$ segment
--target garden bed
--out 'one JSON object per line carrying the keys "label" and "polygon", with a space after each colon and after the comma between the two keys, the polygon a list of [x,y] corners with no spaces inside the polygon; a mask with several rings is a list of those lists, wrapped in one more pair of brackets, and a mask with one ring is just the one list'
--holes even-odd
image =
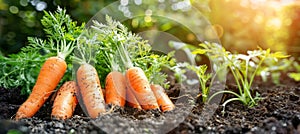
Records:
{"label": "garden bed", "polygon": [[[221,114],[222,106],[214,104],[207,106],[206,108],[218,108],[211,117],[207,116],[207,121],[204,115],[209,113],[204,112],[210,110],[203,110],[203,105],[200,101],[196,101],[192,110],[188,111],[184,106],[177,106],[175,110],[167,113],[162,113],[154,110],[150,111],[140,111],[127,107],[124,109],[115,107],[115,111],[102,116],[96,119],[90,119],[84,115],[79,105],[77,106],[73,117],[64,121],[52,119],[50,118],[51,110],[51,97],[33,118],[23,119],[17,122],[12,120],[19,106],[25,101],[26,97],[20,96],[19,89],[0,89],[1,94],[0,99],[1,124],[0,133],[10,130],[16,129],[19,131],[30,133],[105,133],[104,130],[109,130],[118,133],[136,133],[157,132],[157,126],[161,125],[158,119],[163,119],[166,117],[172,117],[167,121],[178,122],[185,120],[168,133],[207,133],[211,132],[224,133],[269,133],[273,132],[278,133],[300,133],[300,83],[295,82],[291,79],[284,77],[282,80],[281,85],[277,85],[268,83],[261,83],[258,78],[252,87],[259,92],[264,99],[260,101],[257,107],[249,108],[236,101],[228,104],[224,115]],[[168,91],[169,97],[174,97],[178,94],[179,86],[174,86]],[[135,123],[140,120],[147,120],[147,125]],[[185,117],[167,116],[170,115],[183,115],[178,113],[189,114]],[[234,88],[228,81],[225,87]]]}
{"label": "garden bed", "polygon": [[[273,52],[270,48],[266,49],[248,50],[246,54],[238,53],[232,53],[218,43],[203,40],[201,44],[187,44],[171,40],[163,43],[163,49],[154,48],[155,44],[151,45],[137,34],[133,34],[127,27],[112,17],[106,16],[106,24],[96,20],[92,22],[90,26],[85,24],[79,25],[68,16],[65,10],[58,7],[57,12],[46,12],[41,21],[47,38],[28,37],[28,45],[15,54],[5,55],[0,55],[1,68],[0,73],[1,78],[0,85],[0,133],[120,133],[300,133],[300,84],[296,82],[300,77],[300,66],[297,61],[297,57],[290,57],[281,52]],[[162,86],[167,89],[166,101],[162,102],[157,90],[149,84]],[[58,111],[68,107],[71,111],[66,115],[58,116],[52,111],[52,107]],[[70,99],[67,103],[58,99],[69,99],[59,91],[65,91],[64,87],[75,90],[68,91]],[[141,109],[135,109],[130,106],[125,106],[125,95],[127,101],[126,105],[130,105],[136,99],[136,103]],[[211,61],[212,69],[207,72],[208,66],[205,59],[201,58],[205,55]],[[74,81],[70,87],[61,85],[75,79],[76,79],[78,90]],[[272,77],[276,82],[281,81],[280,85],[273,84],[270,80],[266,82],[267,77]],[[111,103],[109,99],[116,99],[117,104]],[[67,117],[65,121],[56,117]],[[205,34],[209,31],[205,25]],[[76,96],[80,105],[75,106],[77,102]],[[281,77],[279,73],[287,73]],[[172,30],[175,25],[169,25]],[[119,74],[111,76],[112,72]],[[30,98],[24,103],[30,93]],[[170,108],[170,111],[166,110],[166,106]],[[106,94],[101,93],[103,88]],[[282,78],[277,81],[277,76]],[[224,81],[227,75],[226,85]],[[183,56],[189,57],[184,60]],[[176,107],[171,103],[170,98]],[[121,85],[119,89],[116,85]],[[88,114],[83,113],[88,110]],[[19,94],[27,94],[23,96]]]}

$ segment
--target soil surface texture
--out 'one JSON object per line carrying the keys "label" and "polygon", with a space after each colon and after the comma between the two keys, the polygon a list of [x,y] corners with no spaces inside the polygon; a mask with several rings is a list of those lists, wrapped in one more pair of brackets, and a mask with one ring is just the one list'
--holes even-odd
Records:
{"label": "soil surface texture", "polygon": [[[288,78],[282,78],[282,82],[279,86],[269,82],[263,84],[260,79],[256,79],[252,89],[261,95],[262,99],[257,106],[250,108],[237,101],[228,104],[225,108],[225,113],[222,113],[223,108],[221,105],[223,101],[231,97],[230,95],[218,96],[220,99],[220,103],[206,104],[201,103],[201,95],[199,98],[199,91],[196,92],[185,87],[174,84],[167,92],[176,105],[176,109],[170,112],[162,113],[158,110],[142,111],[127,107],[124,108],[116,107],[107,106],[108,112],[96,119],[91,119],[87,117],[81,109],[80,105],[77,105],[75,112],[72,118],[65,120],[52,119],[51,114],[52,102],[50,97],[46,103],[38,112],[34,117],[17,121],[14,120],[14,116],[20,105],[26,100],[26,96],[19,96],[20,92],[18,88],[14,89],[6,89],[0,88],[0,134],[5,133],[32,133],[36,134],[81,133],[90,133],[94,134],[99,133],[168,133],[172,134],[191,133],[258,133],[264,133],[295,134],[300,133],[300,84]],[[226,89],[234,89],[237,87],[229,81],[226,85]]]}

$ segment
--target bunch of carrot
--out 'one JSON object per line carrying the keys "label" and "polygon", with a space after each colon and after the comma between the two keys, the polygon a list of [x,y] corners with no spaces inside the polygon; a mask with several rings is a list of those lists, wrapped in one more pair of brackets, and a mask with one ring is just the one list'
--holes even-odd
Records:
{"label": "bunch of carrot", "polygon": [[[107,25],[105,25],[95,22],[91,29],[96,33],[97,38],[103,39],[101,43],[97,44],[100,48],[99,49],[107,60],[105,61],[111,71],[108,74],[105,80],[105,97],[106,103],[123,107],[125,103],[129,106],[139,109],[151,110],[152,109],[159,109],[163,112],[173,110],[175,106],[167,95],[162,87],[157,84],[151,84],[142,68],[147,69],[150,60],[142,60],[142,58],[147,59],[149,55],[149,50],[151,49],[147,43],[138,36],[135,35],[127,31],[126,27],[125,27],[119,22],[113,20],[110,17],[106,16]],[[131,60],[136,60],[139,59],[144,62],[142,65],[135,64]],[[159,71],[158,69],[154,70],[153,68],[152,72]]]}
{"label": "bunch of carrot", "polygon": [[106,103],[123,107],[126,101],[128,106],[139,109],[151,110],[152,109],[160,109],[162,112],[174,110],[175,106],[168,96],[164,91],[164,89],[160,85],[150,84],[144,72],[141,68],[137,67],[130,67],[126,72],[125,77],[122,73],[114,71],[110,73],[106,78],[105,97]]}
{"label": "bunch of carrot", "polygon": [[[148,110],[151,109],[161,109],[163,112],[173,110],[175,106],[166,94],[161,86],[157,85],[150,85],[142,69],[134,67],[128,69],[125,76],[119,72],[112,72],[108,74],[106,78],[105,97],[106,104],[110,104],[124,107],[127,100],[129,106],[131,106],[135,108]],[[104,95],[100,85],[100,81],[95,68],[91,65],[87,63],[82,63],[77,71],[77,83],[73,81],[69,81],[63,84],[61,88],[57,92],[53,105],[51,116],[60,119],[66,119],[71,117],[78,102],[77,98],[82,101],[85,110],[91,118],[95,118],[104,113],[105,113]],[[32,117],[40,108],[45,102],[57,86],[66,69],[65,61],[58,57],[51,57],[46,61],[41,70],[36,83],[28,99],[20,107],[16,114],[16,119],[27,118]]]}
{"label": "bunch of carrot", "polygon": [[[77,45],[73,42],[66,45],[66,41],[61,41],[60,47],[57,47],[57,56],[50,57],[46,60],[41,69],[36,82],[29,97],[20,107],[17,112],[15,119],[30,118],[40,109],[49,97],[55,90],[67,69],[67,65],[65,58],[73,52],[73,59],[79,66],[76,70],[76,81],[66,81],[56,92],[56,94],[51,115],[53,118],[64,119],[70,118],[72,116],[78,102],[89,117],[96,118],[102,114],[106,113],[105,104],[107,104],[124,107],[126,104],[134,108],[147,110],[154,109],[159,109],[163,112],[173,110],[175,106],[167,95],[162,87],[156,84],[150,84],[144,71],[139,67],[133,66],[127,49],[122,45],[117,44],[116,49],[111,51],[118,55],[121,60],[120,65],[124,65],[125,71],[118,71],[118,69],[114,69],[106,76],[105,83],[105,90],[102,90],[97,70],[91,63],[98,63],[93,56],[95,51],[102,47],[99,43],[98,38],[83,38],[83,40],[77,39]],[[115,60],[110,60],[113,66]]]}

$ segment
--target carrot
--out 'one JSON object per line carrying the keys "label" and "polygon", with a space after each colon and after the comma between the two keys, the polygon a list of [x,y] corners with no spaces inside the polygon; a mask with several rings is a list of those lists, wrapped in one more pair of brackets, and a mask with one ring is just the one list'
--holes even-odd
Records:
{"label": "carrot", "polygon": [[141,68],[137,67],[130,67],[126,72],[126,81],[129,89],[127,90],[131,90],[135,96],[142,108],[146,110],[155,109],[159,109],[159,107],[157,103],[157,101],[150,87],[149,81],[148,80],[144,72]]}
{"label": "carrot", "polygon": [[16,114],[16,120],[23,118],[29,118],[33,116],[41,107],[45,102],[54,90],[60,81],[64,74],[67,68],[67,65],[63,58],[62,58],[58,56],[56,57],[51,57],[46,60],[42,67],[40,71],[36,82],[28,99],[21,105]]}
{"label": "carrot", "polygon": [[66,119],[70,118],[72,116],[76,106],[78,103],[75,92],[79,89],[76,88],[78,88],[76,82],[74,81],[68,81],[64,83],[57,92],[57,95],[54,101],[51,116],[52,118],[63,119],[63,120]]}
{"label": "carrot", "polygon": [[96,70],[93,66],[87,63],[82,63],[84,64],[81,64],[77,71],[77,81],[79,88],[79,92],[82,98],[83,103],[85,106],[86,111],[87,109],[87,114],[92,118],[97,118],[100,114],[105,112],[105,105],[104,98],[100,84],[99,78]]}
{"label": "carrot", "polygon": [[151,86],[150,86],[157,100],[159,106],[162,112],[169,111],[173,110],[175,107],[175,106],[168,96],[165,92],[164,88],[159,85],[152,84]]}
{"label": "carrot", "polygon": [[125,78],[123,74],[119,72],[115,71],[111,71],[107,76],[106,79],[105,90],[106,88],[105,94],[105,98],[106,104],[111,104],[123,107],[125,105],[126,91],[126,87]]}
{"label": "carrot", "polygon": [[138,109],[142,109],[142,108],[136,98],[131,90],[132,89],[126,88],[126,104],[131,107]]}

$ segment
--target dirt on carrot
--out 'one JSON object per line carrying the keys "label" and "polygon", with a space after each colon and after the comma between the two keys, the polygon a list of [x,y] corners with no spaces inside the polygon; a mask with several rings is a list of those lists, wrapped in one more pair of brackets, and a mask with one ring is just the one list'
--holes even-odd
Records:
{"label": "dirt on carrot", "polygon": [[82,100],[87,113],[91,118],[97,118],[100,114],[105,112],[105,105],[104,96],[102,92],[98,75],[96,69],[91,65],[87,63],[84,63],[78,68],[77,73],[77,81],[79,88],[79,93]]}
{"label": "dirt on carrot", "polygon": [[75,81],[68,81],[64,83],[57,92],[57,94],[53,104],[51,116],[53,118],[60,119],[64,120],[65,119],[71,118],[74,112],[75,108],[78,103],[76,96],[76,94],[75,94],[78,89],[77,85]]}

